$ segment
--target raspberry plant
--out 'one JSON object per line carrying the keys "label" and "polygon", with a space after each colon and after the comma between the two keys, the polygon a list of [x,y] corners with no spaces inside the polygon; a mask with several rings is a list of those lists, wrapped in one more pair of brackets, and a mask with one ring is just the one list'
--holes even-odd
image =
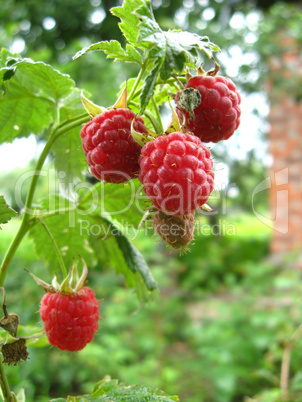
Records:
{"label": "raspberry plant", "polygon": [[[26,345],[46,335],[50,343],[63,350],[79,350],[92,340],[98,326],[99,304],[93,290],[86,286],[86,265],[92,269],[98,262],[112,266],[118,274],[122,273],[128,286],[134,288],[142,304],[157,297],[157,284],[144,258],[125,234],[125,222],[134,231],[143,226],[144,218],[154,214],[153,225],[156,232],[169,246],[180,249],[187,246],[193,238],[195,213],[200,208],[209,209],[205,204],[214,187],[213,164],[209,150],[191,130],[190,120],[200,112],[204,101],[203,94],[190,104],[190,110],[177,106],[177,111],[171,106],[171,125],[164,127],[159,108],[174,97],[179,101],[179,92],[191,85],[189,70],[200,72],[200,66],[204,57],[214,58],[214,52],[221,50],[207,38],[179,30],[163,31],[155,21],[149,0],[125,0],[122,6],[113,8],[110,12],[120,19],[119,26],[127,41],[125,49],[116,40],[97,42],[75,54],[74,60],[92,51],[102,51],[110,58],[122,63],[134,63],[139,66],[138,75],[121,84],[121,90],[115,105],[106,108],[95,104],[88,93],[76,87],[73,80],[45,63],[24,58],[5,49],[1,51],[0,80],[3,94],[0,100],[0,137],[1,143],[34,134],[46,142],[30,177],[31,181],[26,200],[19,217],[20,226],[5,255],[0,269],[0,284],[2,290],[13,258],[24,236],[28,234],[34,243],[37,254],[62,281],[61,286],[55,278],[50,286],[41,279],[34,277],[46,292],[41,301],[40,314],[46,330],[26,337],[19,335],[16,321],[12,334],[10,320],[17,315],[9,315],[3,301],[4,321],[1,344],[5,362],[14,364],[27,358]],[[121,395],[133,398],[171,401],[179,398],[138,386],[125,388],[123,384],[104,380],[101,387],[97,384],[88,399],[111,400]],[[43,165],[50,154],[62,191],[39,200],[34,199],[38,180],[43,180]],[[219,105],[211,104],[211,119],[225,110],[234,89],[226,78],[212,77],[214,91],[224,97]],[[4,401],[17,400],[10,388],[1,361],[0,380]],[[4,224],[17,215],[0,195],[0,224]],[[179,226],[179,231],[172,234],[164,232],[162,225],[170,226]],[[75,266],[80,259],[84,261],[84,270],[80,279]],[[91,185],[91,175],[95,176],[97,183]],[[222,88],[224,84],[229,86],[229,92]],[[21,270],[20,277],[28,274]]]}

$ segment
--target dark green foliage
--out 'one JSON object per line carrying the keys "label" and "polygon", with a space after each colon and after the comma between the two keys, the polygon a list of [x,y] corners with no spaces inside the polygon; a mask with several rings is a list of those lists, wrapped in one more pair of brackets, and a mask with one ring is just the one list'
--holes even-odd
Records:
{"label": "dark green foliage", "polygon": [[[109,401],[116,402],[129,401],[129,402],[138,400],[139,401],[149,401],[168,402],[179,401],[179,398],[176,396],[169,396],[162,391],[158,390],[153,390],[144,386],[137,385],[119,384],[117,380],[111,380],[110,378],[106,378],[95,385],[93,392],[88,396],[88,395],[73,397],[68,397],[66,402],[78,402]],[[57,402],[64,401],[64,399],[60,398],[50,401],[53,402]]]}

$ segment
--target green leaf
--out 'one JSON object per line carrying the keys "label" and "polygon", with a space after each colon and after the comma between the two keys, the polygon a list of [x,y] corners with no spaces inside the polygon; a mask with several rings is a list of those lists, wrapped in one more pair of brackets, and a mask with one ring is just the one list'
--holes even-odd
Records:
{"label": "green leaf", "polygon": [[[131,402],[142,401],[171,402],[175,402],[179,401],[178,395],[170,396],[158,389],[152,389],[142,385],[129,385],[124,383],[120,383],[116,380],[112,380],[108,377],[96,384],[93,391],[90,395],[76,396],[70,396],[67,398],[67,402],[94,402],[98,401],[115,402]],[[54,399],[50,402],[56,402],[63,401],[63,399]]]}
{"label": "green leaf", "polygon": [[141,92],[140,97],[140,109],[138,115],[142,115],[145,110],[148,104],[150,99],[153,95],[156,82],[160,71],[162,66],[162,60],[159,59],[159,63],[157,63],[145,79],[144,81],[144,85]]}
{"label": "green leaf", "polygon": [[[3,88],[3,95],[0,99],[0,106],[1,110],[0,119],[0,143],[9,142],[18,137],[26,137],[32,133],[39,134],[53,122],[59,100],[67,96],[72,90],[74,86],[74,81],[67,75],[61,73],[49,65],[42,62],[34,62],[29,59],[14,62],[9,68],[6,66],[0,69],[0,87]],[[8,59],[8,52],[2,52],[1,54],[5,59],[0,61],[2,66]]]}
{"label": "green leaf", "polygon": [[[171,93],[175,93],[176,94],[179,89],[175,84],[173,86],[173,83],[167,83],[169,84],[161,85],[156,85],[154,95],[155,101],[158,106],[162,105],[162,104],[168,102],[166,101],[171,100]],[[150,107],[152,104],[149,105],[149,106]]]}
{"label": "green leaf", "polygon": [[[4,196],[0,196],[0,224],[4,224],[8,222],[11,218],[17,216],[17,212],[15,212],[12,208],[7,205],[5,201]],[[0,228],[1,230],[1,226]]]}
{"label": "green leaf", "polygon": [[129,57],[129,58],[131,57],[133,61],[138,63],[138,64],[142,65],[142,57],[140,53],[135,49],[135,47],[129,44],[126,45],[126,50]]}
{"label": "green leaf", "polygon": [[[79,179],[83,179],[83,174],[87,169],[87,163],[82,147],[82,143],[80,134],[81,126],[78,126],[66,132],[58,138],[52,147],[52,152],[54,156],[55,169],[60,173],[60,178],[62,182],[71,183]],[[81,92],[79,89],[75,88],[69,96],[63,99],[60,103],[60,121],[66,121],[78,115],[83,114],[84,110],[81,101]]]}
{"label": "green leaf", "polygon": [[103,265],[107,265],[112,267],[116,270],[117,274],[123,274],[125,278],[127,286],[135,288],[138,297],[140,301],[144,302],[148,301],[156,295],[157,284],[152,275],[142,255],[130,242],[125,236],[114,224],[98,215],[90,215],[90,219],[95,227],[91,235],[90,244],[97,254],[100,261]]}
{"label": "green leaf", "polygon": [[95,384],[94,388],[91,394],[89,395],[95,397],[104,395],[105,394],[112,391],[113,389],[119,385],[119,383],[117,379],[111,379],[110,376],[106,376],[104,379]]}
{"label": "green leaf", "polygon": [[149,290],[153,290],[156,289],[157,285],[155,281],[143,256],[117,228],[112,224],[112,232],[117,242],[118,246],[122,253],[126,263],[128,267],[132,272],[136,272],[140,273],[144,280]]}
{"label": "green leaf", "polygon": [[33,89],[41,95],[56,101],[67,96],[71,91],[74,86],[74,81],[68,76],[70,75],[63,74],[49,65],[41,61],[35,62],[30,59],[26,58],[16,62],[12,67],[16,68],[16,73],[21,79],[24,85],[29,89]]}
{"label": "green leaf", "polygon": [[87,99],[83,93],[81,93],[81,100],[84,107],[86,111],[89,115],[92,118],[99,114],[103,113],[103,112],[107,109],[103,107],[95,104],[95,103],[88,99]]}
{"label": "green leaf", "polygon": [[150,201],[142,192],[142,186],[138,179],[136,179],[124,184],[114,184],[101,182],[90,188],[88,192],[79,199],[79,204],[85,207],[91,206],[94,204],[98,205],[100,215],[101,213],[103,217],[110,216],[110,220],[116,221],[131,230],[135,230],[138,226],[144,214],[146,208],[151,205]]}
{"label": "green leaf", "polygon": [[16,69],[17,68],[11,67],[5,67],[0,70],[0,81],[2,84],[2,88],[3,86],[4,81],[7,81],[14,76]]}
{"label": "green leaf", "polygon": [[115,40],[111,40],[110,42],[104,41],[96,43],[84,48],[75,55],[73,59],[76,59],[80,57],[84,54],[88,52],[97,50],[98,51],[104,51],[105,54],[107,54],[107,58],[114,58],[114,61],[134,62],[142,65],[142,59],[141,55],[132,45],[128,44],[126,46],[126,50],[124,50],[119,42]]}
{"label": "green leaf", "polygon": [[119,26],[121,30],[128,42],[135,45],[136,44],[137,34],[138,32],[139,18],[132,12],[142,5],[142,0],[124,0],[121,7],[115,7],[110,10],[113,15],[121,19]]}
{"label": "green leaf", "polygon": [[[75,211],[75,207],[65,198],[57,196],[51,196],[41,201],[41,206],[43,209],[37,211],[40,215],[51,212],[50,216],[44,215],[43,219],[49,230],[52,234],[61,252],[65,264],[68,270],[73,264],[74,260],[79,260],[81,256],[89,266],[95,265],[96,258],[89,244],[89,238],[90,234],[87,229],[87,219],[85,211]],[[37,254],[40,258],[46,262],[50,271],[52,272],[60,270],[54,246],[47,232],[42,224],[38,224],[31,229],[29,234],[34,243]],[[52,212],[59,209],[61,212],[54,215]],[[69,214],[66,210],[70,210]]]}
{"label": "green leaf", "polygon": [[41,327],[30,325],[22,326],[24,325],[19,325],[18,328],[18,337],[28,337],[28,339],[26,339],[26,346],[29,347],[38,348],[42,348],[50,345],[44,332],[42,332],[42,327]]}
{"label": "green leaf", "polygon": [[211,58],[213,51],[219,51],[219,47],[208,41],[208,37],[200,37],[199,35],[188,32],[179,30],[169,31],[163,31],[155,20],[153,14],[150,1],[146,0],[142,6],[137,9],[134,13],[139,20],[137,39],[136,46],[140,47],[148,51],[148,55],[149,59],[156,59],[155,66],[161,66],[160,75],[163,80],[166,80],[170,77],[173,70],[181,74],[186,64],[197,63],[199,52],[204,52]]}

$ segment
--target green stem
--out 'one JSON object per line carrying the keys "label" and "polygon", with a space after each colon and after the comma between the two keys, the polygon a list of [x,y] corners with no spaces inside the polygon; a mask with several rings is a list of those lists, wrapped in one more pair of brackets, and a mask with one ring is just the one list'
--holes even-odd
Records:
{"label": "green stem", "polygon": [[[150,111],[146,109],[143,114],[144,116],[148,118],[148,119],[151,123],[156,133],[157,134],[161,134],[164,132],[161,121],[160,120],[160,124],[158,121],[155,117]],[[139,108],[139,105],[136,103],[132,101],[131,101],[129,105],[130,106],[132,105],[136,107],[137,108]]]}
{"label": "green stem", "polygon": [[3,362],[2,354],[0,352],[0,383],[3,394],[4,400],[6,402],[11,402],[15,400],[15,399],[10,389],[9,385],[5,372]]}
{"label": "green stem", "polygon": [[[46,219],[48,218],[59,215],[64,215],[70,212],[74,212],[79,207],[77,206],[69,208],[63,208],[55,210],[52,210],[43,214],[37,217],[40,218]],[[37,220],[37,222],[35,223],[39,223],[39,219],[33,218]]]}
{"label": "green stem", "polygon": [[[168,84],[175,87],[175,88],[177,92],[180,88],[177,84],[176,86],[176,82],[179,81],[184,84],[188,81],[185,80],[187,79],[183,77],[178,77],[178,81],[176,78],[170,78],[166,81],[164,81],[161,79],[159,77],[155,85],[157,86],[159,85],[163,85]],[[134,99],[140,94],[141,90],[137,90],[134,94],[132,98]]]}
{"label": "green stem", "polygon": [[0,268],[0,286],[3,286],[8,269],[13,258],[22,240],[28,231],[37,223],[35,217],[31,217],[32,213],[31,208],[34,195],[41,170],[53,144],[59,136],[72,129],[80,125],[89,121],[90,117],[86,114],[84,118],[81,114],[76,121],[75,119],[70,123],[54,129],[49,137],[39,158],[31,181],[30,186],[25,204],[23,219],[22,218],[21,224],[6,253]]}
{"label": "green stem", "polygon": [[186,83],[187,81],[185,77],[181,76],[177,76],[177,77],[173,75],[173,77],[168,79],[165,81],[163,80],[159,77],[156,83],[156,85],[169,84],[174,84],[176,82]]}
{"label": "green stem", "polygon": [[64,280],[67,276],[67,272],[62,255],[58,246],[51,232],[47,226],[42,218],[39,218],[40,222],[43,226],[46,231],[52,242],[58,259],[62,270]]}
{"label": "green stem", "polygon": [[162,134],[164,132],[164,128],[163,130],[161,122],[158,122],[158,121],[150,111],[146,110],[144,112],[144,116],[146,116],[149,120],[151,123],[157,135],[158,134]]}
{"label": "green stem", "polygon": [[52,146],[56,139],[55,134],[54,136],[55,130],[50,136],[47,141],[41,154],[37,162],[30,186],[29,190],[25,204],[24,216],[23,217],[23,222],[26,223],[29,219],[31,215],[31,208],[33,199],[37,184],[41,171],[41,170],[48,155]]}
{"label": "green stem", "polygon": [[161,118],[158,106],[155,100],[154,96],[152,96],[152,100],[153,106],[155,110],[156,115],[158,123],[160,124],[161,132],[162,133],[164,133],[164,129],[163,127]]}
{"label": "green stem", "polygon": [[55,140],[60,136],[66,132],[74,128],[80,126],[78,125],[84,124],[90,121],[91,119],[89,115],[85,114],[84,116],[82,115],[78,116],[78,119],[70,119],[70,123],[66,124],[63,126],[59,127],[56,129],[54,137],[55,137]]}
{"label": "green stem", "polygon": [[90,118],[87,114],[88,113],[84,113],[80,115],[75,116],[77,117],[70,118],[66,120],[57,126],[57,128],[62,128],[60,127],[66,126],[66,125],[83,118],[88,117],[88,121],[87,119],[88,122]]}
{"label": "green stem", "polygon": [[136,90],[145,72],[147,66],[143,65],[135,81],[130,93],[127,98],[127,103],[130,103],[131,101],[134,97],[135,94],[136,96]]}

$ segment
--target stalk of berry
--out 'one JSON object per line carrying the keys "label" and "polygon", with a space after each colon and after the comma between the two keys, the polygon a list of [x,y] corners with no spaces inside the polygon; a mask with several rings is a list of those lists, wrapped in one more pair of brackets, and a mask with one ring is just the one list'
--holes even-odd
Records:
{"label": "stalk of berry", "polygon": [[198,69],[198,75],[189,78],[183,90],[178,91],[176,95],[175,100],[177,107],[177,113],[180,120],[185,126],[187,130],[193,133],[197,136],[204,142],[216,142],[230,138],[238,127],[240,123],[241,108],[240,110],[241,97],[234,83],[229,78],[216,75],[219,70],[219,66],[215,62],[215,69],[205,74],[202,69]]}
{"label": "stalk of berry", "polygon": [[98,328],[98,322],[100,317],[99,310],[100,306],[93,290],[85,285],[87,273],[87,268],[84,263],[83,273],[79,279],[76,267],[73,266],[68,275],[60,285],[55,278],[50,285],[42,281],[38,278],[32,275],[36,281],[46,292],[42,298],[39,312],[44,325],[46,335],[50,344],[61,350],[72,351],[79,351],[92,341]]}

